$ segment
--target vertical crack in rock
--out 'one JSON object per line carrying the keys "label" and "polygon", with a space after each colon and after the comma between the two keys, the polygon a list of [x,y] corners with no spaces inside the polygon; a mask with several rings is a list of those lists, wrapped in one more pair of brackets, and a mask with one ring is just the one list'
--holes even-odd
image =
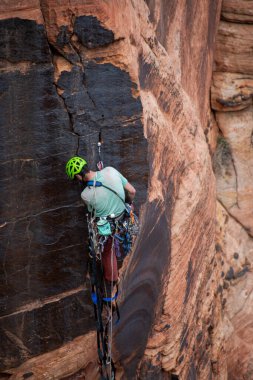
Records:
{"label": "vertical crack in rock", "polygon": [[[238,188],[238,175],[235,162],[233,155],[232,149],[231,151],[231,158],[235,174],[236,188],[236,201],[235,205],[240,209],[239,201],[238,200],[239,195]],[[231,207],[233,207],[232,205]]]}
{"label": "vertical crack in rock", "polygon": [[43,7],[43,0],[39,0],[39,5],[42,16],[43,17],[44,25],[45,34],[47,34],[46,31],[46,20]]}
{"label": "vertical crack in rock", "polygon": [[[231,159],[231,164],[232,164],[235,175],[235,183],[236,201],[233,205],[228,208],[232,208],[236,205],[240,210],[238,199],[239,194],[238,193],[238,175],[232,150],[229,142],[224,136],[220,128],[219,127],[219,131],[221,135],[218,139],[216,150],[216,157],[218,153],[219,155],[219,147],[222,151],[221,153],[224,157],[224,161],[221,156],[221,160],[220,164],[225,166],[228,162],[229,158]],[[218,122],[217,120],[217,125],[219,125]],[[219,173],[216,174],[219,175]]]}
{"label": "vertical crack in rock", "polygon": [[80,134],[77,133],[74,128],[73,114],[71,114],[69,110],[65,100],[63,96],[58,93],[58,89],[59,90],[61,89],[58,87],[56,82],[54,82],[55,87],[58,95],[62,101],[69,118],[69,121],[71,133],[72,133],[77,136],[77,144],[76,153],[74,153],[78,156],[79,149],[80,143]]}
{"label": "vertical crack in rock", "polygon": [[[76,137],[77,135],[77,144],[76,153],[74,154],[78,155],[80,140],[80,135],[75,131],[74,127],[73,116],[70,112],[67,105],[65,100],[63,96],[59,94],[59,90],[61,90],[56,81],[54,79],[53,84],[55,87],[56,93],[64,106],[65,109],[69,119],[70,130]],[[54,68],[55,71],[56,69],[54,62],[54,49],[55,49],[53,45],[48,42],[49,48],[51,55],[51,61],[52,65]]]}

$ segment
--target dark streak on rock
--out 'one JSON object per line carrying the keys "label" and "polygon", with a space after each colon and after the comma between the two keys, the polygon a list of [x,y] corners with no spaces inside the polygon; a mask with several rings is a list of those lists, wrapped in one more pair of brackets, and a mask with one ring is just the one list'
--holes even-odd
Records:
{"label": "dark streak on rock", "polygon": [[78,37],[79,41],[87,48],[95,48],[105,46],[113,42],[114,42],[114,33],[110,30],[103,27],[100,22],[96,17],[92,16],[80,16],[75,19],[74,28],[74,32]]}
{"label": "dark streak on rock", "polygon": [[76,336],[87,333],[90,329],[94,327],[92,306],[89,305],[89,293],[85,290],[53,303],[49,303],[40,308],[10,316],[5,318],[4,325],[1,322],[0,333],[1,344],[0,351],[0,365],[2,369],[16,367],[31,356],[38,355],[46,351],[54,349],[67,342],[73,340]]}
{"label": "dark streak on rock", "polygon": [[[67,157],[74,151],[76,144],[76,139],[70,132],[68,116],[57,95],[53,82],[53,67],[39,65],[29,70],[25,75],[17,71],[0,74],[0,82],[4,91],[1,98],[1,107],[4,111],[0,113],[0,139],[1,175],[4,182],[1,192],[0,204],[1,212],[0,222],[2,223],[7,220],[20,218],[32,213],[36,214],[45,207],[49,209],[60,205],[74,203],[66,200],[65,190],[71,188],[62,176],[62,168]],[[57,190],[61,187],[61,193]]]}
{"label": "dark streak on rock", "polygon": [[155,22],[155,0],[145,0],[146,3],[148,7],[150,12],[149,17],[149,21],[151,22]]}
{"label": "dark streak on rock", "polygon": [[146,61],[142,55],[139,55],[139,79],[141,88],[146,89],[150,88],[149,87],[149,80],[150,74],[152,70],[152,65]]}
{"label": "dark streak on rock", "polygon": [[138,380],[154,380],[152,379],[161,380],[171,380],[171,378],[168,372],[166,372],[162,369],[160,365],[153,365],[150,361],[146,360],[143,362],[142,363],[137,375]]}
{"label": "dark streak on rock", "polygon": [[32,376],[33,376],[33,372],[27,372],[23,374],[23,378],[26,379]]}
{"label": "dark streak on rock", "polygon": [[0,20],[0,58],[16,63],[20,61],[31,61],[35,63],[50,63],[51,59],[49,53],[49,48],[45,33],[44,26],[42,25],[38,25],[35,21],[16,18]]}
{"label": "dark streak on rock", "polygon": [[[147,205],[143,218],[144,224],[141,230],[133,257],[131,259],[123,286],[126,291],[120,308],[122,317],[118,326],[115,326],[115,336],[114,334],[116,353],[117,358],[124,370],[126,379],[133,379],[136,373],[137,366],[144,353],[148,337],[151,332],[152,326],[155,320],[155,313],[158,306],[162,301],[163,287],[163,277],[168,270],[168,266],[170,262],[170,238],[171,210],[164,213],[164,205],[155,201]],[[168,197],[172,197],[173,188],[169,190]]]}
{"label": "dark streak on rock", "polygon": [[59,28],[59,32],[58,34],[55,42],[51,41],[49,44],[52,55],[56,55],[56,56],[60,55],[74,65],[81,62],[81,57],[78,51],[72,43],[71,39],[72,35],[67,26],[64,25]]}
{"label": "dark streak on rock", "polygon": [[59,29],[59,33],[56,40],[56,45],[62,48],[70,43],[71,34],[68,28],[68,26],[61,26]]}
{"label": "dark streak on rock", "polygon": [[224,281],[223,285],[223,289],[228,289],[229,287],[229,282],[228,281]]}
{"label": "dark streak on rock", "polygon": [[216,243],[215,246],[216,252],[222,252],[222,248],[220,244],[218,243]]}
{"label": "dark streak on rock", "polygon": [[193,359],[190,364],[188,373],[186,379],[187,380],[197,380],[197,374],[196,370]]}
{"label": "dark streak on rock", "polygon": [[216,101],[222,105],[222,106],[231,107],[236,107],[241,104],[243,103],[241,102],[231,100],[227,100],[220,98],[216,98]]}
{"label": "dark streak on rock", "polygon": [[79,154],[89,158],[91,167],[98,161],[97,152],[97,144],[99,132],[101,131],[104,143],[103,148],[103,159],[107,166],[114,166],[122,172],[130,181],[134,183],[137,189],[137,194],[136,203],[143,203],[146,198],[146,192],[148,171],[147,156],[147,142],[143,134],[143,126],[141,121],[142,107],[140,99],[132,96],[132,88],[136,88],[136,84],[131,81],[128,73],[110,64],[99,64],[90,60],[85,66],[84,71],[79,67],[73,67],[70,72],[63,71],[58,81],[57,86],[63,90],[62,97],[69,113],[73,124],[73,131],[80,136],[79,150]]}
{"label": "dark streak on rock", "polygon": [[208,18],[208,26],[207,31],[208,29],[207,39],[208,49],[211,50],[213,49],[214,41],[215,43],[215,38],[217,30],[217,24],[216,19],[217,21],[218,7],[219,9],[220,0],[209,1]]}
{"label": "dark streak on rock", "polygon": [[199,344],[200,343],[203,337],[203,333],[201,330],[197,335],[196,340]]}
{"label": "dark streak on rock", "polygon": [[188,347],[188,343],[187,340],[189,332],[188,330],[188,326],[186,325],[185,325],[182,331],[182,333],[180,339],[180,352],[182,352],[184,348],[187,348]]}
{"label": "dark streak on rock", "polygon": [[[133,98],[132,90],[137,88],[126,72],[110,64],[99,65],[95,62],[88,62],[84,70],[77,66],[69,73],[63,72],[58,84],[63,91],[62,99],[58,96],[54,82],[54,70],[51,60],[55,50],[50,51],[43,26],[28,20],[13,19],[0,21],[0,57],[15,63],[24,60],[32,62],[31,68],[25,74],[18,71],[0,73],[1,108],[0,119],[1,196],[1,223],[5,227],[0,229],[1,289],[0,308],[5,323],[1,323],[2,339],[0,359],[3,368],[15,367],[27,358],[56,348],[93,327],[93,320],[86,292],[79,295],[74,294],[59,301],[25,311],[25,305],[42,301],[46,298],[73,289],[83,284],[87,268],[87,258],[84,245],[86,235],[83,208],[79,202],[81,189],[67,181],[63,174],[67,159],[75,153],[80,133],[80,154],[88,155],[91,165],[96,162],[98,132],[102,130],[104,142],[104,163],[118,168],[137,187],[137,202],[145,202],[148,177],[147,142],[143,134],[141,98]],[[54,48],[63,51],[69,42],[70,34],[66,27],[62,27]],[[101,37],[101,29],[92,45],[110,41]],[[164,229],[166,217],[158,213],[157,217]],[[160,251],[167,253],[168,245],[167,239]],[[155,300],[151,297],[153,303],[157,302],[156,282],[154,288]],[[155,274],[159,284],[161,272]],[[21,307],[25,312],[15,314]],[[154,241],[160,232],[156,230]],[[153,316],[154,307],[150,307]],[[166,226],[165,240],[168,233]],[[162,262],[169,259],[167,255]]]}
{"label": "dark streak on rock", "polygon": [[249,272],[249,267],[247,266],[245,267],[240,271],[234,274],[234,278],[237,279],[235,278],[239,278],[243,276],[248,272]]}
{"label": "dark streak on rock", "polygon": [[83,207],[77,208],[70,207],[42,214],[38,216],[28,218],[22,221],[11,224],[0,230],[1,248],[1,257],[2,266],[1,270],[0,305],[0,316],[7,315],[14,312],[18,308],[28,303],[36,301],[38,299],[42,300],[46,297],[65,292],[82,285],[84,280],[86,269],[87,259],[84,254],[85,246],[85,228],[83,214]]}
{"label": "dark streak on rock", "polygon": [[[58,347],[69,340],[93,327],[93,321],[90,317],[87,294],[72,295],[62,300],[30,310],[25,310],[25,305],[43,301],[47,297],[62,293],[76,288],[83,284],[86,270],[86,259],[84,253],[85,233],[83,213],[83,207],[74,207],[75,201],[79,199],[79,189],[68,182],[63,176],[66,159],[75,152],[77,140],[70,130],[68,115],[61,100],[58,96],[54,84],[54,70],[48,45],[43,26],[29,20],[12,19],[0,21],[0,56],[14,63],[21,61],[31,61],[32,65],[25,73],[14,71],[0,73],[1,98],[0,129],[1,186],[0,209],[1,213],[0,223],[6,226],[0,229],[0,280],[0,314],[5,317],[1,321],[1,349],[0,356],[1,368],[15,367],[27,358]],[[15,314],[20,308],[25,311]]]}
{"label": "dark streak on rock", "polygon": [[228,281],[230,281],[235,278],[235,275],[233,267],[230,267],[227,273],[226,274],[225,279]]}
{"label": "dark streak on rock", "polygon": [[188,263],[188,268],[186,276],[186,282],[187,282],[185,294],[184,301],[185,304],[188,300],[189,294],[190,294],[191,284],[193,277],[193,273],[192,260],[190,259]]}
{"label": "dark streak on rock", "polygon": [[184,359],[184,355],[181,355],[178,360],[178,364],[181,364],[182,363]]}
{"label": "dark streak on rock", "polygon": [[239,255],[236,251],[233,256],[235,260],[236,258],[236,261],[239,257]]}

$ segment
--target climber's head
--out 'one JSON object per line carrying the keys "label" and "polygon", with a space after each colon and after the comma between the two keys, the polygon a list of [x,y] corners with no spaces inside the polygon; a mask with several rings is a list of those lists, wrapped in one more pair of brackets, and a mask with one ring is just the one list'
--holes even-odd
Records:
{"label": "climber's head", "polygon": [[68,161],[66,165],[66,173],[69,178],[69,179],[73,180],[76,177],[81,180],[85,175],[87,173],[90,171],[88,167],[87,162],[86,160],[78,156],[75,156],[68,160]]}

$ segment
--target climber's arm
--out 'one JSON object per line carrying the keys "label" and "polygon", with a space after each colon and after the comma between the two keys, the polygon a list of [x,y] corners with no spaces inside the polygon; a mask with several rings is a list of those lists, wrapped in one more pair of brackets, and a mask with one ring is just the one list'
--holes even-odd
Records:
{"label": "climber's arm", "polygon": [[135,188],[128,182],[127,182],[124,187],[124,188],[126,192],[126,201],[128,201],[127,197],[128,198],[129,198],[131,202],[132,202],[135,196],[136,192]]}

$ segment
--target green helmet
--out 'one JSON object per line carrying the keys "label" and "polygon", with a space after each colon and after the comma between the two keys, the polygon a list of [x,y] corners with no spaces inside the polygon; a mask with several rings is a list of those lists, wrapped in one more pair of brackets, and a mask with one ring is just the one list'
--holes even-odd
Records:
{"label": "green helmet", "polygon": [[75,175],[80,173],[85,165],[87,165],[87,161],[82,158],[77,156],[75,156],[70,159],[69,160],[66,165],[66,173],[69,178],[69,179],[73,180]]}

